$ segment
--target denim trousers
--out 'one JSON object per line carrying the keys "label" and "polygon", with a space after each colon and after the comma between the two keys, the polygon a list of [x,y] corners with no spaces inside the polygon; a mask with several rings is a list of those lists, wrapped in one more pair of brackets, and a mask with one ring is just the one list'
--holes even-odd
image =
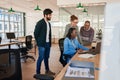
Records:
{"label": "denim trousers", "polygon": [[50,43],[46,43],[45,46],[46,47],[38,47],[38,54],[39,52],[38,56],[36,68],[36,73],[39,74],[40,74],[41,66],[42,61],[44,60],[45,70],[48,71],[49,71],[49,62],[50,48]]}

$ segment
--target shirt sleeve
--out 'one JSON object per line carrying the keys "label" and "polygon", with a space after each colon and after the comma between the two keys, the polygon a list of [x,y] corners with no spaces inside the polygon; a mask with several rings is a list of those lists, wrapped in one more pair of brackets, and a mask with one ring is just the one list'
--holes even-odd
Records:
{"label": "shirt sleeve", "polygon": [[76,53],[76,50],[72,49],[69,48],[69,40],[66,38],[64,41],[64,54],[68,54],[71,55]]}
{"label": "shirt sleeve", "polygon": [[91,43],[93,41],[94,35],[94,31],[91,27],[92,31],[91,29],[91,34],[89,40]]}
{"label": "shirt sleeve", "polygon": [[35,27],[34,32],[34,36],[37,41],[37,39],[38,37],[41,31],[40,32],[41,28],[40,30],[41,26],[40,22],[38,22]]}
{"label": "shirt sleeve", "polygon": [[77,36],[79,43],[83,44],[80,34],[80,33],[78,29],[78,25],[76,29],[77,29]]}
{"label": "shirt sleeve", "polygon": [[80,36],[82,36],[82,26],[80,29]]}

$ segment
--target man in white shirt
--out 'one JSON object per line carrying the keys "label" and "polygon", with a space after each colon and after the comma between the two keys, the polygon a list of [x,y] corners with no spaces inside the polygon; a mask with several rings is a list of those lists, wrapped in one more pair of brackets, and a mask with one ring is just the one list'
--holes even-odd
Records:
{"label": "man in white shirt", "polygon": [[49,65],[49,57],[50,53],[51,41],[51,24],[48,22],[51,20],[52,12],[54,12],[50,9],[46,9],[43,11],[44,17],[44,18],[37,22],[36,27],[35,25],[34,35],[38,48],[38,54],[39,52],[36,68],[36,73],[38,74],[42,73],[40,72],[41,68],[40,70],[41,66],[41,63],[44,59],[45,68],[46,72],[45,73],[49,75],[55,75],[55,72],[54,74],[51,70],[50,72]]}

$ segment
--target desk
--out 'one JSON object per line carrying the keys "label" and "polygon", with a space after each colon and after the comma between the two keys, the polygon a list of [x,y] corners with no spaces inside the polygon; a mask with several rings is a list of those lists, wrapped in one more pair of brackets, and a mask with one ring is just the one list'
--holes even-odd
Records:
{"label": "desk", "polygon": [[[2,47],[4,48],[0,49],[0,53],[2,53],[4,50],[5,53],[8,52],[10,56],[10,54],[11,52],[14,53],[15,57],[14,62],[15,60],[15,69],[14,67],[15,71],[13,75],[12,73],[12,71],[10,75],[6,75],[5,73],[5,75],[0,77],[1,79],[8,80],[22,80],[22,76],[21,67],[20,56],[20,52],[18,47],[14,48],[12,48],[9,46],[16,44],[18,44],[18,42],[14,42],[8,43],[10,42],[6,43],[0,44],[0,47]],[[8,46],[8,48],[5,47],[5,49],[3,46]],[[12,59],[9,57],[9,61]]]}
{"label": "desk", "polygon": [[[84,58],[80,58],[78,57],[79,55],[80,54],[76,53],[71,60],[76,60],[83,61],[94,62],[94,64],[95,68],[99,68],[100,54],[97,54],[95,57],[86,59]],[[61,71],[55,78],[54,80],[62,80],[62,78],[64,75],[66,71],[68,66],[69,66],[69,62]],[[95,70],[95,74],[94,72],[95,76],[95,80],[98,80],[98,75],[99,71]]]}
{"label": "desk", "polygon": [[[5,42],[4,41],[0,44],[0,52],[1,50],[5,49],[5,51],[9,52],[9,53],[13,52],[15,54],[16,57],[15,57],[15,66],[17,67],[15,69],[16,72],[13,74],[11,76],[5,75],[5,76],[1,76],[0,79],[3,79],[4,78],[5,80],[22,80],[21,61],[20,61],[20,51],[19,51],[19,47],[16,44],[19,44],[22,43],[22,44],[25,43],[25,37],[19,38],[17,39],[17,42],[11,42],[10,44],[9,41]],[[35,46],[35,54],[36,54],[36,46]],[[32,41],[35,41],[35,39],[33,38]],[[12,45],[16,45],[16,47]],[[7,48],[6,46],[8,46]],[[9,61],[11,61],[9,60]],[[2,53],[2,52],[1,52]],[[10,58],[9,59],[10,59]],[[8,78],[7,78],[8,77]]]}
{"label": "desk", "polygon": [[7,46],[11,45],[18,44],[18,42],[10,42],[12,43],[7,42],[6,43],[2,43],[1,42],[0,47]]}

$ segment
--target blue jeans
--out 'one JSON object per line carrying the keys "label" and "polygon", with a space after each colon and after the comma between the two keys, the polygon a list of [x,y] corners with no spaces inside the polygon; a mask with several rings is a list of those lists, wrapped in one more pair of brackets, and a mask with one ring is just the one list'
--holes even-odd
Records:
{"label": "blue jeans", "polygon": [[36,73],[39,74],[40,74],[41,64],[44,58],[45,70],[48,71],[49,71],[49,59],[50,49],[50,45],[51,44],[47,43],[46,42],[45,47],[38,47],[39,55],[38,54],[37,67],[36,65],[37,69],[36,67]]}

